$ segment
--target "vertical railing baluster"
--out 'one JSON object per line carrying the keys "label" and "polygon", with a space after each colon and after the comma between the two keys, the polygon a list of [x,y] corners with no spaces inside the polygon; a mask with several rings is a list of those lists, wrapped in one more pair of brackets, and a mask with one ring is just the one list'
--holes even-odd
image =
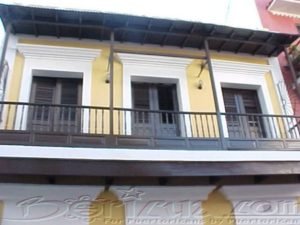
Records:
{"label": "vertical railing baluster", "polygon": [[194,137],[194,131],[191,119],[191,115],[192,114],[188,113],[189,121],[191,129],[191,137]]}
{"label": "vertical railing baluster", "polygon": [[21,116],[20,123],[19,130],[22,130],[23,119],[24,113],[24,109],[25,105],[22,105]]}
{"label": "vertical railing baluster", "polygon": [[[228,122],[230,121],[229,125],[228,123],[227,125],[229,134],[227,135],[231,138],[232,135],[235,139],[236,135],[236,132],[235,125],[236,127],[234,119],[234,115],[226,115],[227,119],[228,117]],[[231,131],[233,135],[230,134]]]}
{"label": "vertical railing baluster", "polygon": [[[57,124],[58,122],[58,130],[61,132],[63,132],[64,127],[63,129],[64,124],[65,116],[66,107],[64,106],[61,107],[62,109],[62,111],[60,111],[60,107],[59,107],[54,107],[54,111],[56,110],[58,111],[57,115],[58,119]],[[56,127],[55,124],[54,127]]]}
{"label": "vertical railing baluster", "polygon": [[254,138],[254,139],[258,139],[259,138],[258,133],[258,124],[256,124],[256,119],[255,121],[254,115],[250,115],[250,121],[252,121],[252,127],[253,125],[252,129],[254,130],[251,130],[251,123],[249,126],[250,132],[250,136]]}
{"label": "vertical railing baluster", "polygon": [[141,115],[142,127],[142,132],[141,132],[143,137],[144,136],[145,136],[146,131],[144,130],[146,130],[145,127],[145,112],[143,111],[141,111]]}
{"label": "vertical railing baluster", "polygon": [[288,120],[289,118],[288,117],[284,117],[283,120],[283,125],[284,133],[287,139],[291,138],[292,137],[289,132],[289,124]]}
{"label": "vertical railing baluster", "polygon": [[80,133],[84,133],[84,118],[85,120],[84,108],[82,108],[84,107],[80,108],[81,117],[80,124]]}
{"label": "vertical railing baluster", "polygon": [[18,104],[14,104],[15,111],[14,112],[13,124],[12,129],[15,130],[16,128],[16,117],[18,110]]}
{"label": "vertical railing baluster", "polygon": [[88,115],[89,113],[88,120],[88,134],[92,133],[91,132],[91,108],[88,108],[88,113],[89,111]]}
{"label": "vertical railing baluster", "polygon": [[255,116],[258,123],[258,128],[259,132],[258,136],[259,138],[263,138],[264,136],[261,122],[263,121],[263,118],[260,116],[257,115]]}
{"label": "vertical railing baluster", "polygon": [[[160,117],[159,113],[158,113],[153,112],[149,114],[149,122],[153,124],[153,137],[157,137],[159,135],[156,133],[160,132],[160,130],[159,132],[157,126],[156,121],[156,117],[158,118]],[[154,141],[153,144],[154,146]]]}
{"label": "vertical railing baluster", "polygon": [[205,134],[204,126],[203,119],[203,114],[200,114],[201,127],[202,133],[202,137],[205,138],[206,137]]}
{"label": "vertical railing baluster", "polygon": [[10,117],[11,105],[12,104],[8,104],[8,109],[6,122],[5,129],[8,129],[9,119]]}
{"label": "vertical railing baluster", "polygon": [[68,133],[72,132],[71,131],[71,125],[72,127],[71,122],[71,114],[72,108],[70,107],[68,107],[68,126],[67,124],[68,128],[67,131],[68,129]]}
{"label": "vertical railing baluster", "polygon": [[275,139],[278,138],[277,130],[276,125],[274,121],[274,117],[272,115],[271,117],[272,121],[271,119],[273,127],[272,129],[274,130],[274,137]]}
{"label": "vertical railing baluster", "polygon": [[40,131],[44,131],[44,126],[46,126],[45,123],[46,123],[45,118],[45,107],[43,104],[41,107],[41,116],[39,129]]}
{"label": "vertical railing baluster", "polygon": [[215,139],[217,137],[216,132],[215,126],[216,122],[214,118],[215,118],[215,115],[211,114],[211,118],[213,126],[213,132]]}
{"label": "vertical railing baluster", "polygon": [[[125,112],[124,119],[124,123],[125,135],[128,135],[127,130],[127,112],[124,108],[124,114]],[[130,117],[130,119],[132,120],[132,124],[131,122],[132,125],[134,121],[134,117],[132,117],[132,111],[129,111]]]}
{"label": "vertical railing baluster", "polygon": [[[296,125],[297,127],[297,121],[296,121],[292,118],[290,118],[290,125],[292,128],[290,131],[292,136],[295,138],[297,138],[296,126],[295,128]],[[294,120],[296,124],[294,126]]]}
{"label": "vertical railing baluster", "polygon": [[241,121],[242,127],[243,128],[241,128],[244,135],[245,140],[246,139],[247,139],[251,138],[249,136],[249,129],[248,131],[249,124],[248,120],[247,115],[239,115]]}
{"label": "vertical railing baluster", "polygon": [[121,135],[121,114],[120,110],[117,110],[118,114],[118,135]]}
{"label": "vertical railing baluster", "polygon": [[268,116],[266,117],[268,122],[268,126],[270,137],[271,138],[273,138],[274,133],[273,135],[270,119],[271,120],[270,116]]}
{"label": "vertical railing baluster", "polygon": [[205,114],[205,117],[208,131],[208,136],[210,139],[211,135],[210,128],[207,114]]}
{"label": "vertical railing baluster", "polygon": [[104,120],[105,122],[104,118],[105,120],[104,109],[102,109],[101,112],[101,126],[102,134],[104,134]]}
{"label": "vertical railing baluster", "polygon": [[92,109],[94,110],[95,120],[95,129],[94,127],[95,131],[94,133],[97,134],[98,132],[98,109],[96,108]]}
{"label": "vertical railing baluster", "polygon": [[199,136],[199,132],[198,125],[197,114],[193,114],[194,116],[195,123],[196,127],[196,132],[198,138]]}
{"label": "vertical railing baluster", "polygon": [[185,119],[186,114],[184,113],[178,115],[182,115],[183,116],[183,120],[182,118],[184,127],[184,132],[185,136],[184,136],[187,140],[188,136],[187,131],[186,121],[186,117]]}
{"label": "vertical railing baluster", "polygon": [[279,119],[280,119],[280,118],[276,116],[275,118],[278,128],[278,132],[279,134],[278,138],[283,139],[284,139],[284,134],[283,136],[282,129],[281,124],[282,124]]}

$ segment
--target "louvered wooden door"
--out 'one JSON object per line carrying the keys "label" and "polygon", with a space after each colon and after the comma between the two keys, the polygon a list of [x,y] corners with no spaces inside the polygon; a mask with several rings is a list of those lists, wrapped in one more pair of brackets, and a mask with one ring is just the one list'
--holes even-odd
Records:
{"label": "louvered wooden door", "polygon": [[56,96],[56,80],[51,78],[40,78],[34,77],[33,82],[31,96],[31,102],[39,104],[40,105],[29,106],[28,127],[30,130],[47,131],[51,131],[53,127],[52,127],[54,119],[54,108],[46,105],[54,104]]}
{"label": "louvered wooden door", "polygon": [[79,132],[81,123],[81,109],[75,106],[80,105],[81,99],[81,85],[82,81],[79,79],[48,78],[43,77],[34,77],[33,81],[31,97],[31,102],[40,104],[30,107],[29,112],[28,125],[29,129],[41,131],[62,132]]}
{"label": "louvered wooden door", "polygon": [[261,117],[254,115],[261,113],[260,105],[257,94],[257,91],[253,90],[244,90],[224,88],[222,90],[224,99],[225,109],[226,113],[234,113],[231,115],[227,115],[226,117],[229,136],[233,138],[261,138],[265,136],[264,127]]}
{"label": "louvered wooden door", "polygon": [[[172,84],[160,84],[138,83],[133,83],[132,86],[133,108],[142,111],[137,111],[133,112],[133,134],[141,136],[167,136],[172,137],[180,135],[178,115],[171,112],[178,110],[176,89],[176,85]],[[148,112],[153,111],[155,112]]]}

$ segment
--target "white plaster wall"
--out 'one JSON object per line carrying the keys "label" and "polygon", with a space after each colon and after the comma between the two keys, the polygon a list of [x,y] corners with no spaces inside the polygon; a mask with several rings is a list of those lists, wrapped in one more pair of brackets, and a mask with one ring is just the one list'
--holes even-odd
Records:
{"label": "white plaster wall", "polygon": [[[91,200],[95,200],[99,193],[103,191],[103,187],[97,186],[74,186],[42,185],[8,184],[0,184],[0,199],[4,201],[4,212],[2,225],[8,225],[35,224],[48,225],[52,224],[61,225],[67,224],[80,225],[88,224],[89,218],[89,208]],[[112,186],[110,189],[118,195],[120,200],[124,201],[126,217],[126,224],[140,224],[141,219],[148,221],[155,221],[155,224],[165,224],[166,221],[173,221],[172,224],[181,224],[191,220],[201,221],[201,200],[204,200],[213,187],[209,186],[177,187],[146,187]]]}

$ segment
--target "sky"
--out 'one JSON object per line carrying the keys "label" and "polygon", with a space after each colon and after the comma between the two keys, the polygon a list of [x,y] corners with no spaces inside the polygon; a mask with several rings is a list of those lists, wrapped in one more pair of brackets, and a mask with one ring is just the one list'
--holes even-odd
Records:
{"label": "sky", "polygon": [[[171,19],[176,19],[199,22],[219,24],[238,27],[260,30],[262,28],[256,8],[255,4],[255,0],[83,0],[19,0],[0,0],[0,3],[8,4],[29,5],[43,7],[47,7],[67,9],[76,9],[88,11],[95,11],[126,14]],[[3,31],[0,27],[0,40],[2,44]]]}

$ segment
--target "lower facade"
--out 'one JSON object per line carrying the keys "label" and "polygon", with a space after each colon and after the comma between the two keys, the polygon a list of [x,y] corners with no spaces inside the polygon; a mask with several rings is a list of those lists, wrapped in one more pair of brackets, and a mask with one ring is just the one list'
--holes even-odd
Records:
{"label": "lower facade", "polygon": [[287,225],[300,223],[299,201],[300,191],[300,184],[270,185],[219,186],[211,185],[179,186],[138,186],[114,185],[110,186],[58,185],[24,184],[1,184],[0,186],[0,220],[2,225],[37,224],[47,225],[52,224],[96,225],[100,224],[117,225],[130,224],[134,225],[141,224],[186,224],[213,225],[266,224]]}

